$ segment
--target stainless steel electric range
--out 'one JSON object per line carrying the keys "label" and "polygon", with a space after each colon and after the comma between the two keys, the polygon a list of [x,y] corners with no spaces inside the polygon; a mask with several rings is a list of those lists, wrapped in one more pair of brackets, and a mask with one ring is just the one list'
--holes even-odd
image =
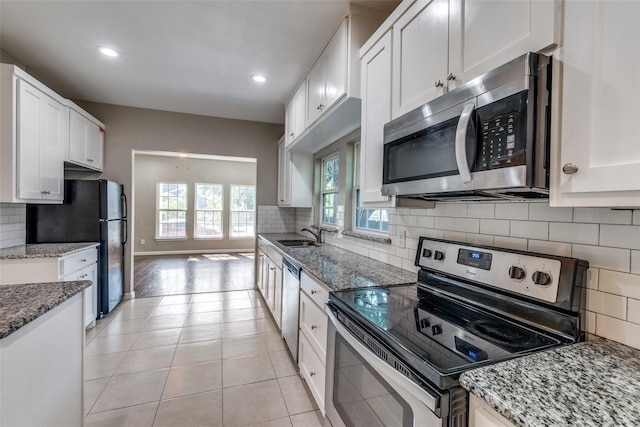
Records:
{"label": "stainless steel electric range", "polygon": [[330,321],[327,348],[326,413],[328,421],[334,426],[467,426],[468,394],[458,384],[459,375],[466,370],[583,340],[580,325],[581,289],[587,277],[588,263],[578,259],[421,237],[414,262],[420,269],[417,283],[387,288],[373,288],[332,292],[326,308]]}

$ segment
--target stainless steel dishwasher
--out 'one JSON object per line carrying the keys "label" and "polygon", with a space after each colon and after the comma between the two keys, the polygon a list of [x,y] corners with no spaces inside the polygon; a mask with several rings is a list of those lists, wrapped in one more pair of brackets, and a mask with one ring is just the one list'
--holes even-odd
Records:
{"label": "stainless steel dishwasher", "polygon": [[284,257],[283,261],[284,271],[284,280],[282,302],[282,334],[293,360],[297,363],[298,357],[298,340],[299,318],[300,273],[300,268]]}

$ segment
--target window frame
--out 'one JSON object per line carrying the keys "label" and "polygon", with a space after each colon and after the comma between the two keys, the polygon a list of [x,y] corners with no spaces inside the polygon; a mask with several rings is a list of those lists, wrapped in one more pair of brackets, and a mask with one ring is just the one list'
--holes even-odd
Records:
{"label": "window frame", "polygon": [[[187,221],[188,209],[188,184],[183,182],[157,182],[156,187],[156,209],[155,240],[184,240],[188,239]],[[161,212],[184,212],[184,235],[178,236],[164,236],[160,234],[161,218]],[[161,208],[161,185],[171,185],[184,186],[185,191],[184,200],[184,209],[165,209]]]}
{"label": "window frame", "polygon": [[[354,145],[354,161],[353,169],[354,173],[352,197],[352,213],[353,211],[351,228],[353,232],[364,234],[368,234],[380,236],[389,236],[389,212],[387,208],[368,208],[359,206],[360,178],[360,164],[361,144],[360,142]],[[387,217],[387,230],[358,227],[358,212],[364,210],[367,218],[376,211],[379,211],[382,218],[383,210]]]}
{"label": "window frame", "polygon": [[[229,184],[229,203],[228,212],[229,216],[228,235],[228,239],[246,239],[255,238],[257,235],[257,198],[256,185],[240,184]],[[253,233],[250,235],[235,235],[232,233],[233,223],[234,225],[233,217],[234,212],[253,212]],[[253,210],[233,210],[233,191],[234,187],[249,187],[253,189]],[[245,221],[245,225],[247,224]]]}
{"label": "window frame", "polygon": [[[336,152],[322,159],[320,177],[321,181],[320,188],[320,200],[319,223],[325,225],[336,227],[338,219],[337,217],[340,186],[339,180],[340,162],[340,153]],[[333,173],[336,177],[336,182],[337,184],[335,188],[325,189],[326,175],[325,176],[327,162],[336,161],[337,167],[337,173]],[[334,194],[334,207],[326,208],[324,204],[325,195]],[[325,217],[324,213],[326,209],[334,209],[333,216],[334,222],[328,222],[324,221]]]}
{"label": "window frame", "polygon": [[[224,239],[225,235],[224,212],[225,212],[224,199],[225,193],[223,184],[215,183],[208,183],[196,182],[194,185],[194,202],[193,200],[194,211],[193,216],[194,220],[193,231],[193,240],[217,240]],[[221,190],[221,209],[198,209],[198,186],[218,186]],[[200,236],[197,231],[198,227],[198,212],[219,212],[220,218],[220,235],[210,235]]]}

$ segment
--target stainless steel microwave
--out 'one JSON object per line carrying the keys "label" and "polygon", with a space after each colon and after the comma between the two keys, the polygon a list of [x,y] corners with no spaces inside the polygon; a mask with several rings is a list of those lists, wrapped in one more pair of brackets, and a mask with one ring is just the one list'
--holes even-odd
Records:
{"label": "stainless steel microwave", "polygon": [[382,194],[388,196],[401,196],[429,200],[439,200],[453,198],[472,200],[497,199],[525,199],[548,198],[549,178],[549,166],[551,58],[540,54],[528,53],[497,68],[384,125],[383,181]]}

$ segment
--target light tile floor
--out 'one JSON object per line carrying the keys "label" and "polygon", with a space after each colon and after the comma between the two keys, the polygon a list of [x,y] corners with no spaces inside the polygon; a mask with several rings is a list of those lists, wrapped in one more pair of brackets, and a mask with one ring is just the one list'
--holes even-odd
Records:
{"label": "light tile floor", "polygon": [[143,427],[148,426],[300,426],[309,427],[322,425],[321,416],[305,382],[298,375],[259,292],[251,290],[144,298],[124,301],[108,317],[97,322],[96,327],[87,331],[85,357],[85,426]]}

